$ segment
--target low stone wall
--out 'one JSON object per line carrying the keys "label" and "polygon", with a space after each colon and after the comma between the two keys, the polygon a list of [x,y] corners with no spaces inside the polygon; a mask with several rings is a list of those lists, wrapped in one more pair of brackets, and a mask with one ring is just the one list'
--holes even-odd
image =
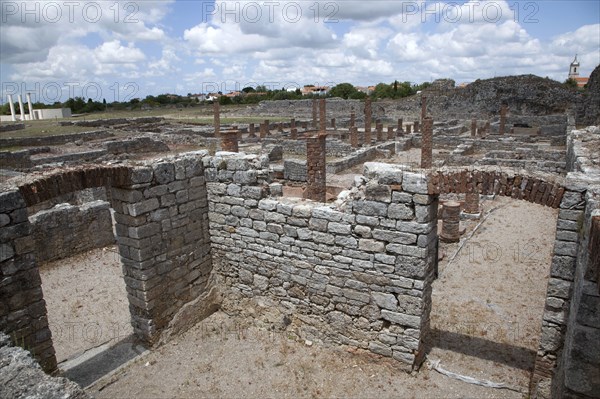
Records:
{"label": "low stone wall", "polygon": [[46,262],[65,258],[91,249],[104,247],[115,243],[112,225],[112,220],[109,208],[109,203],[104,201],[96,201],[77,206],[66,204],[62,204],[49,210],[43,210],[30,217],[31,229],[35,247],[35,254],[37,262]]}
{"label": "low stone wall", "polygon": [[344,206],[330,207],[309,201],[298,203],[283,199],[269,198],[266,164],[256,157],[213,157],[206,164],[206,171],[211,239],[215,272],[221,275],[232,296],[251,297],[265,295],[278,301],[283,308],[306,323],[305,334],[321,340],[337,342],[368,349],[372,352],[397,359],[410,369],[422,360],[421,338],[429,319],[422,316],[430,305],[430,291],[424,291],[425,282],[432,279],[436,253],[437,202],[427,196],[427,184],[423,184],[424,177],[392,166],[366,166],[367,184],[353,190],[352,200]]}
{"label": "low stone wall", "polygon": [[32,162],[35,165],[42,165],[56,163],[77,162],[81,162],[92,161],[102,157],[108,154],[106,150],[91,150],[87,151],[65,154],[33,159]]}
{"label": "low stone wall", "polygon": [[105,119],[89,120],[69,121],[59,122],[61,126],[76,126],[91,127],[110,126],[126,124],[131,123],[138,124],[155,123],[160,122],[165,119],[161,117],[140,117],[138,118],[117,118]]}
{"label": "low stone wall", "polygon": [[328,162],[326,166],[327,173],[335,174],[355,166],[372,160],[379,156],[384,152],[388,152],[388,154],[393,155],[396,150],[396,142],[390,142],[388,143],[382,144],[358,150],[350,154],[339,160]]}
{"label": "low stone wall", "polygon": [[114,134],[105,130],[97,131],[57,135],[36,137],[12,138],[4,138],[0,139],[0,148],[6,147],[21,146],[25,147],[34,146],[58,145],[81,140],[85,141],[108,138],[114,136]]}
{"label": "low stone wall", "polygon": [[5,132],[12,131],[21,130],[25,129],[25,124],[21,123],[3,123],[0,127],[0,132]]}
{"label": "low stone wall", "polygon": [[307,160],[299,160],[291,159],[289,160],[284,160],[283,171],[285,180],[293,181],[306,182],[307,180]]}
{"label": "low stone wall", "polygon": [[90,397],[75,383],[65,378],[49,376],[42,370],[37,362],[31,357],[30,353],[19,347],[12,346],[10,338],[0,331],[0,373],[2,384],[0,384],[0,397],[7,398],[33,398],[64,399],[86,399]]}
{"label": "low stone wall", "polygon": [[19,150],[21,151],[4,152],[0,152],[0,169],[28,169],[33,166],[30,155],[31,155],[29,150]]}
{"label": "low stone wall", "polygon": [[112,154],[133,153],[158,152],[169,152],[169,147],[161,141],[150,138],[152,137],[143,136],[125,140],[111,141],[103,143],[103,145],[107,152]]}

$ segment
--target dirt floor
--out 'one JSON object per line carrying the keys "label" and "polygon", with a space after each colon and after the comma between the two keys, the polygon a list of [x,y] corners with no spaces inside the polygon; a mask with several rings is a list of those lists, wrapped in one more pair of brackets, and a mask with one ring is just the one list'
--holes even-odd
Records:
{"label": "dirt floor", "polygon": [[[495,389],[465,383],[438,373],[424,365],[420,371],[412,374],[401,371],[395,361],[352,348],[318,344],[301,340],[293,330],[269,331],[268,317],[259,312],[251,320],[219,311],[171,342],[142,356],[88,388],[90,394],[98,398],[135,397],[154,398],[204,397],[311,397],[520,398],[525,396],[538,340],[556,220],[556,210],[521,201],[499,198],[482,202],[483,214],[481,220],[465,221],[466,232],[462,244],[442,244],[440,250],[445,255],[439,266],[439,278],[434,284],[431,318],[432,334],[428,337],[429,359],[452,372],[505,384],[513,389]],[[46,265],[42,269],[43,290],[48,304],[50,326],[60,361],[108,341],[121,339],[131,333],[126,297],[118,257],[113,246]]]}
{"label": "dirt floor", "polygon": [[121,265],[116,245],[79,254],[73,257],[45,264],[40,267],[43,293],[47,306],[49,323],[58,362],[74,357],[87,350],[109,342],[116,342],[133,333]]}

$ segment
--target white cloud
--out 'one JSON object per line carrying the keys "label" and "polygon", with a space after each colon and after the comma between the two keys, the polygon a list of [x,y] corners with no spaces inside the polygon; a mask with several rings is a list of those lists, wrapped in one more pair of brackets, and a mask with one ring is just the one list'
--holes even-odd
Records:
{"label": "white cloud", "polygon": [[126,47],[121,44],[117,39],[109,42],[105,42],[95,50],[97,59],[100,63],[115,64],[129,64],[144,61],[146,57],[140,49],[134,47],[132,43],[131,43]]}

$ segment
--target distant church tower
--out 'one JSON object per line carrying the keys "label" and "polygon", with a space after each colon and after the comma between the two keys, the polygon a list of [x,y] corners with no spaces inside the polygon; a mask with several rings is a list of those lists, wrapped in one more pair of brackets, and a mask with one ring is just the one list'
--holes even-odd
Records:
{"label": "distant church tower", "polygon": [[580,65],[578,61],[577,60],[577,55],[576,55],[574,60],[573,61],[570,65],[569,76],[567,77],[571,78],[575,79],[575,78],[579,77],[579,67]]}

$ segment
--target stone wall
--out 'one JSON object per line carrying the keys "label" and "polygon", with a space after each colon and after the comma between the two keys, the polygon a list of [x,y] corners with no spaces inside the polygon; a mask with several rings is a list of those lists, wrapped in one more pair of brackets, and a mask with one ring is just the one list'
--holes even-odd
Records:
{"label": "stone wall", "polygon": [[61,204],[51,209],[38,212],[30,217],[31,233],[34,241],[36,261],[41,262],[46,262],[69,257],[81,252],[96,248],[101,248],[115,243],[115,238],[113,233],[112,220],[109,208],[109,203],[104,201],[94,201],[78,206],[67,204]]}
{"label": "stone wall", "polygon": [[[600,398],[600,259],[598,246],[600,229],[600,169],[598,159],[600,136],[598,127],[589,127],[585,129],[572,131],[568,138],[568,159],[571,172],[567,177],[567,185],[578,194],[571,198],[568,208],[560,211],[558,227],[562,227],[563,231],[557,231],[557,244],[551,270],[552,281],[557,277],[563,279],[559,292],[569,293],[567,309],[561,316],[564,341],[558,341],[555,335],[549,335],[542,331],[542,342],[550,342],[562,350],[562,356],[558,356],[552,390],[553,395],[568,398]],[[564,296],[551,294],[549,285],[549,297],[547,303],[547,310]],[[565,254],[565,244],[569,237],[577,237],[579,244],[567,248],[571,253]],[[591,243],[593,232],[597,241]],[[546,311],[544,315],[545,319],[550,312]]]}
{"label": "stone wall", "polygon": [[213,289],[209,285],[209,277],[212,267],[208,229],[208,207],[202,158],[207,152],[199,152],[151,161],[134,166],[101,166],[59,171],[0,194],[0,279],[4,282],[0,287],[0,329],[9,335],[14,344],[31,349],[46,371],[53,371],[57,366],[46,316],[46,311],[35,253],[35,241],[26,208],[72,192],[95,187],[107,186],[110,190],[111,205],[115,212],[117,240],[124,272],[133,328],[138,338],[150,344],[190,327],[214,310],[217,300]]}
{"label": "stone wall", "polygon": [[56,135],[36,137],[10,138],[4,138],[0,139],[0,148],[5,147],[21,146],[25,147],[34,146],[39,146],[58,145],[73,142],[80,140],[88,141],[91,140],[102,139],[115,136],[114,134],[104,130],[98,131]]}
{"label": "stone wall", "polygon": [[269,198],[266,162],[248,157],[211,157],[205,162],[209,208],[210,231],[215,271],[222,277],[231,294],[246,297],[267,296],[277,300],[279,304],[307,322],[305,333],[319,339],[353,345],[399,360],[410,368],[422,361],[422,336],[427,327],[430,302],[430,287],[436,255],[437,200],[428,196],[425,176],[405,171],[398,167],[378,164],[367,164],[364,184],[353,189],[351,199],[345,206],[332,207],[309,201],[294,202],[290,200]]}

